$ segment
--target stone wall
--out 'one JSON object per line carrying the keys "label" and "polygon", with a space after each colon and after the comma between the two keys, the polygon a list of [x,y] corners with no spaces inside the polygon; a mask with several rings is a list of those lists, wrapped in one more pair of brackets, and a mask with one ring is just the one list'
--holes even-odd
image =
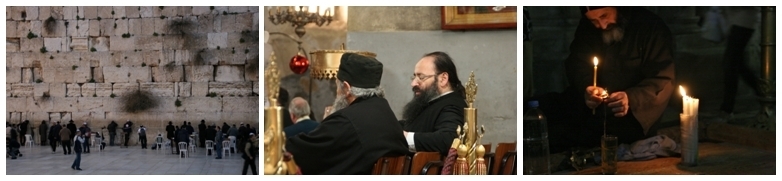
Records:
{"label": "stone wall", "polygon": [[[66,122],[73,119],[78,124],[87,121],[95,131],[114,120],[121,124],[128,120],[133,121],[136,128],[140,125],[145,125],[151,133],[162,132],[164,124],[172,120],[177,126],[188,120],[195,126],[203,119],[209,124],[227,122],[231,124],[250,123],[258,129],[259,109],[259,74],[258,53],[259,7],[192,6],[100,6],[10,7],[6,8],[6,121],[12,123],[30,120],[36,128],[42,120]],[[151,93],[159,106],[141,112],[131,113],[122,111],[122,96],[136,91],[146,91]]]}

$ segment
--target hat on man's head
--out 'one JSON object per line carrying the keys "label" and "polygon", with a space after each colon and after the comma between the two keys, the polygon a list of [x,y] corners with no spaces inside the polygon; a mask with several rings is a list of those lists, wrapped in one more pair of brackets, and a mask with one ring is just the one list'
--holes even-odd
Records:
{"label": "hat on man's head", "polygon": [[603,8],[607,7],[609,6],[580,6],[579,8],[582,15],[588,12],[589,11],[590,11]]}
{"label": "hat on man's head", "polygon": [[374,88],[380,85],[380,82],[382,75],[383,64],[374,58],[369,57],[354,53],[344,53],[341,58],[337,78],[340,80],[348,82],[351,86],[361,88]]}

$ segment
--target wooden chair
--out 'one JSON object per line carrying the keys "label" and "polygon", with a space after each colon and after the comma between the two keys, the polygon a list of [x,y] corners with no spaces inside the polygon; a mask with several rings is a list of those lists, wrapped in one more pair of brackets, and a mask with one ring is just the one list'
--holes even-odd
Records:
{"label": "wooden chair", "polygon": [[[502,172],[498,173],[501,175],[516,175],[517,173],[517,168],[516,170],[517,164],[517,152],[518,151],[515,150],[505,153],[501,160],[500,165],[498,170]],[[507,165],[510,164],[510,166]]]}
{"label": "wooden chair", "polygon": [[[443,159],[447,156],[442,156],[437,160],[428,160],[421,168],[418,174],[425,175],[433,175],[431,174],[439,175],[442,173],[442,169],[445,163]],[[494,157],[494,153],[491,153],[491,143],[487,144],[483,144],[486,151],[484,157],[486,161],[487,167],[489,167],[487,173],[490,173]],[[410,175],[415,175],[418,168],[416,165],[416,160],[414,156],[412,165],[413,173]],[[421,153],[423,152],[418,152]]]}
{"label": "wooden chair", "polygon": [[372,173],[374,175],[402,175],[406,174],[406,169],[410,159],[409,155],[402,155],[400,156],[385,156],[378,159],[374,165]]}
{"label": "wooden chair", "polygon": [[[440,169],[431,169],[432,166],[426,170],[423,170],[424,166],[430,162],[441,162],[442,157],[439,152],[417,152],[413,155],[412,160],[410,165],[411,171],[410,175],[430,175],[432,174],[439,175]],[[440,164],[440,168],[443,166]]]}
{"label": "wooden chair", "polygon": [[[497,175],[503,173],[509,173],[511,172],[510,167],[503,168],[499,168],[503,158],[506,154],[507,153],[512,151],[516,151],[516,142],[512,142],[514,143],[499,143],[496,150],[494,154],[494,157],[492,165],[490,168],[490,174],[495,175]],[[513,168],[515,168],[515,164],[514,163]],[[500,170],[500,169],[506,169],[501,171]],[[515,161],[515,156],[513,158]]]}

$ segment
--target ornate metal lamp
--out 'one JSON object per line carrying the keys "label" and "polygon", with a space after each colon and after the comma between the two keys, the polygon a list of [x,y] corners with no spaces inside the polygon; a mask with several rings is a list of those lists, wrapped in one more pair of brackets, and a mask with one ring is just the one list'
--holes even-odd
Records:
{"label": "ornate metal lamp", "polygon": [[310,23],[314,23],[318,26],[327,25],[333,20],[332,11],[330,7],[325,9],[325,10],[321,16],[320,11],[320,7],[316,7],[316,12],[310,12],[312,7],[304,6],[298,6],[298,11],[295,7],[290,6],[283,9],[279,7],[269,9],[269,16],[271,22],[276,25],[288,23],[295,27],[295,32],[300,39],[306,32],[304,26]]}
{"label": "ornate metal lamp", "polygon": [[374,58],[377,57],[375,53],[365,51],[349,50],[345,50],[345,46],[346,45],[342,44],[340,50],[318,50],[311,53],[313,58],[312,64],[311,77],[317,79],[321,80],[328,79],[335,79],[339,68],[341,57],[344,53],[354,53]]}
{"label": "ornate metal lamp", "polygon": [[477,129],[477,110],[474,106],[475,97],[477,93],[477,85],[474,78],[474,72],[471,72],[468,82],[465,88],[466,100],[468,104],[468,108],[464,108],[465,124],[462,129],[457,127],[457,133],[461,135],[457,138],[461,141],[454,141],[454,143],[458,143],[459,145],[457,149],[458,156],[453,173],[456,175],[487,175],[487,167],[483,158],[486,149],[480,144],[480,140],[486,132],[483,126]]}

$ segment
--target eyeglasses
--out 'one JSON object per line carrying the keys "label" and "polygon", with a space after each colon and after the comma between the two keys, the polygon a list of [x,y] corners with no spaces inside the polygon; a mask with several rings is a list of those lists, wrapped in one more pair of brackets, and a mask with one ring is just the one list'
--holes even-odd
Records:
{"label": "eyeglasses", "polygon": [[435,73],[437,74],[429,75],[422,75],[424,74],[414,75],[410,77],[411,82],[412,80],[416,80],[416,78],[418,78],[417,80],[420,82],[422,82],[426,80],[431,77],[438,75],[440,73]]}

